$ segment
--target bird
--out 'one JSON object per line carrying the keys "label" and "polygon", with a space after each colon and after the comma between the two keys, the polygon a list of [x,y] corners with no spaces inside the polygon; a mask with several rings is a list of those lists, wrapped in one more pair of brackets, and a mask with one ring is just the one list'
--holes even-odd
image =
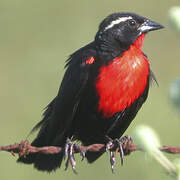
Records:
{"label": "bird", "polygon": [[[32,141],[31,145],[36,147],[51,146],[64,147],[65,151],[57,154],[43,154],[37,153],[19,157],[18,162],[29,164],[33,164],[37,170],[51,172],[60,167],[64,156],[69,152],[69,147],[75,146],[74,140],[85,146],[98,143],[108,144],[107,136],[113,141],[115,139],[120,139],[146,100],[148,96],[149,89],[151,81],[156,79],[150,68],[150,64],[147,56],[143,53],[142,48],[144,39],[148,32],[164,28],[164,26],[147,18],[131,12],[115,12],[106,17],[100,24],[93,41],[71,54],[67,60],[65,66],[66,70],[57,95],[49,104],[44,112],[42,120],[34,127],[32,131],[39,130],[37,137]],[[85,155],[89,164],[95,161],[104,153],[100,152],[88,152]]]}

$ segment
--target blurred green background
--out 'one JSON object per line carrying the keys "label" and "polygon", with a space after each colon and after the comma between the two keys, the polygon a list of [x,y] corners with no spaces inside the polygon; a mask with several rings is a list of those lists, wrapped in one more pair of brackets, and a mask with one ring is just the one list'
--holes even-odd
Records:
{"label": "blurred green background", "polygon": [[[0,145],[7,145],[24,140],[34,125],[40,120],[43,109],[55,96],[58,90],[64,71],[64,62],[71,53],[93,40],[99,24],[103,18],[113,12],[122,11],[131,11],[150,18],[166,26],[166,29],[148,34],[145,41],[144,51],[148,56],[150,60],[152,69],[156,76],[160,87],[152,86],[150,92],[148,100],[142,108],[126,133],[131,135],[135,126],[142,123],[147,124],[154,128],[159,134],[164,145],[178,145],[179,141],[180,119],[173,110],[168,99],[168,91],[169,85],[176,77],[180,75],[180,37],[171,30],[167,23],[167,12],[170,7],[178,4],[177,0],[166,1],[162,0],[153,0],[149,1],[139,0],[134,1],[106,0],[73,0],[54,0],[50,1],[44,0],[33,0],[29,1],[21,0],[0,0],[0,108]],[[134,179],[141,180],[164,179],[168,178],[157,164],[144,156],[143,152],[135,152],[130,156],[125,158],[125,162],[123,167],[120,166],[119,159],[117,158],[116,172],[112,175],[109,162],[109,153],[106,154],[96,162],[90,165],[85,162],[78,162],[77,167],[78,175],[73,175],[71,168],[64,172],[64,165],[54,173],[49,174],[36,171],[32,166],[24,165],[16,163],[16,158],[5,152],[0,152],[0,180],[19,179],[66,179],[70,180],[83,179],[124,179]],[[169,155],[168,158],[173,159],[178,156]]]}

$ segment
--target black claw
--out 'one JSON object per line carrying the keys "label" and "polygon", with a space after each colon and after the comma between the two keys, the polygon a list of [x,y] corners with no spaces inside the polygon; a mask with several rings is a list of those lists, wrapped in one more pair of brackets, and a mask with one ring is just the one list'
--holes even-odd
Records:
{"label": "black claw", "polygon": [[73,142],[72,144],[71,142],[69,153],[70,159],[70,163],[72,167],[73,171],[73,172],[77,173],[75,169],[76,163],[74,156],[73,150],[74,146]]}
{"label": "black claw", "polygon": [[75,168],[76,164],[75,158],[74,156],[74,152],[79,152],[82,157],[82,161],[85,157],[85,152],[81,150],[79,145],[72,143],[70,139],[67,139],[64,150],[64,156],[65,160],[67,158],[65,165],[65,170],[67,170],[69,166],[70,163],[72,168],[72,169],[75,174],[77,174],[77,172]]}
{"label": "black claw", "polygon": [[65,166],[65,170],[67,170],[69,166],[69,157],[66,161]]}
{"label": "black claw", "polygon": [[124,152],[121,142],[119,144],[119,148],[121,161],[121,165],[123,165],[124,153]]}
{"label": "black claw", "polygon": [[114,170],[115,159],[115,155],[114,152],[111,151],[110,154],[110,161],[112,173],[116,172]]}
{"label": "black claw", "polygon": [[72,167],[73,172],[76,174],[77,174],[75,167],[76,166],[76,162],[73,156],[70,158],[70,163]]}
{"label": "black claw", "polygon": [[64,158],[65,160],[67,156],[68,158],[68,152],[69,146],[70,145],[66,144],[64,150]]}
{"label": "black claw", "polygon": [[81,161],[83,161],[86,155],[84,154],[86,153],[79,148],[81,147],[76,144],[74,144],[74,148],[79,152],[82,158]]}
{"label": "black claw", "polygon": [[86,153],[81,151],[80,154],[82,158],[81,161],[83,161],[84,160],[86,155],[84,154]]}
{"label": "black claw", "polygon": [[113,144],[113,141],[109,141],[106,145],[106,152],[108,152]]}
{"label": "black claw", "polygon": [[66,159],[67,158],[65,165],[65,170],[67,170],[69,166],[69,162],[71,165],[74,173],[75,171],[75,167],[76,163],[74,157],[74,153],[73,152],[74,144],[69,140],[71,139],[67,139],[64,150],[64,158]]}
{"label": "black claw", "polygon": [[72,166],[72,169],[75,174],[78,174],[75,168],[75,166]]}
{"label": "black claw", "polygon": [[[124,161],[123,162],[125,154],[125,153],[123,148],[125,144],[126,146],[127,142],[132,141],[132,140],[130,136],[125,136],[120,139],[115,139],[113,140],[107,136],[109,141],[108,142],[106,145],[106,152],[109,151],[110,151],[110,163],[113,174],[114,173],[115,157],[116,153],[119,152],[121,161],[121,165],[123,165]],[[114,145],[113,150],[111,150],[112,145]]]}

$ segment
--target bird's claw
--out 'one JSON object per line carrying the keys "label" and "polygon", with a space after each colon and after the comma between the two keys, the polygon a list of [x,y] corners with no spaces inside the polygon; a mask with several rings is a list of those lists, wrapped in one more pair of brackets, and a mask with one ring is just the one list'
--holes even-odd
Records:
{"label": "bird's claw", "polygon": [[106,152],[110,152],[108,151],[110,150],[112,145],[113,145],[113,140],[110,140],[106,145]]}
{"label": "bird's claw", "polygon": [[75,174],[77,174],[77,172],[75,168],[76,164],[76,163],[74,155],[75,152],[79,152],[82,157],[82,161],[85,157],[85,152],[80,149],[80,146],[74,143],[69,139],[67,139],[64,150],[64,158],[68,157],[67,158],[65,165],[65,170],[67,170],[69,166],[69,162],[71,165],[72,169]]}
{"label": "bird's claw", "polygon": [[114,169],[115,161],[115,152],[110,151],[110,161],[112,173],[114,173]]}
{"label": "bird's claw", "polygon": [[85,157],[85,152],[83,151],[82,150],[79,145],[75,144],[74,145],[74,150],[80,153],[81,157],[82,157],[81,161],[83,161]]}
{"label": "bird's claw", "polygon": [[[129,141],[133,141],[132,140],[130,136],[125,136],[120,139],[113,139],[115,140],[110,139],[108,143],[106,145],[106,151],[109,151],[110,153],[110,161],[112,172],[114,173],[115,157],[118,152],[120,153],[121,165],[123,165],[124,155],[125,157],[124,149],[126,145]],[[113,150],[114,149],[112,152],[112,145],[114,146]]]}

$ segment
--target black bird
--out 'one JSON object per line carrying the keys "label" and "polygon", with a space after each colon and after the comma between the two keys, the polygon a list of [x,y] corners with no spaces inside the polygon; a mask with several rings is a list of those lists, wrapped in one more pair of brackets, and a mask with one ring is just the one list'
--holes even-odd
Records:
{"label": "black bird", "polygon": [[[150,31],[163,28],[163,26],[146,18],[133,13],[125,12],[118,12],[110,15],[103,20],[95,37],[94,41],[74,52],[69,58],[66,63],[66,71],[57,95],[47,107],[43,118],[33,129],[33,131],[40,128],[39,133],[32,143],[32,146],[40,147],[45,146],[57,146],[69,148],[72,140],[78,140],[84,145],[88,145],[96,143],[108,143],[107,136],[112,139],[119,139],[128,127],[147,98],[150,82],[154,77],[150,69],[148,58],[142,51],[143,40],[146,34]],[[24,157],[20,157],[17,161],[29,164],[33,164],[36,169],[50,172],[60,167],[65,152],[53,155],[39,154],[30,154]],[[85,154],[89,163],[93,162],[103,154],[100,152],[89,152]]]}

